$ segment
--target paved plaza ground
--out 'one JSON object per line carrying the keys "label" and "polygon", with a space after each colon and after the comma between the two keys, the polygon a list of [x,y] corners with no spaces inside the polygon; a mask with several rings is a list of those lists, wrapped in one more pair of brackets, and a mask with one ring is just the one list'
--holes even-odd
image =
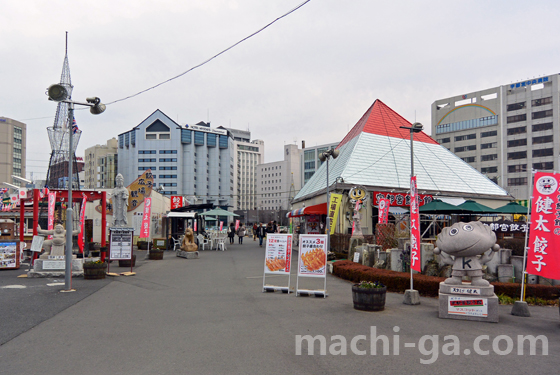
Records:
{"label": "paved plaza ground", "polygon": [[[98,280],[73,279],[77,292],[60,294],[64,280],[15,278],[25,270],[0,271],[0,345],[0,374],[333,374],[445,374],[456,373],[537,374],[557,374],[560,366],[560,323],[558,307],[530,307],[532,318],[510,316],[511,306],[500,306],[500,320],[498,324],[438,319],[438,299],[422,297],[420,306],[403,305],[403,294],[388,293],[385,312],[363,312],[352,309],[351,283],[329,275],[327,279],[328,298],[298,297],[294,294],[262,293],[264,249],[248,238],[243,245],[229,245],[227,252],[203,251],[197,260],[177,258],[173,252],[166,252],[162,261],[143,260],[146,252],[138,252],[137,276]],[[538,342],[535,355],[530,355],[528,340],[523,347],[523,355],[518,355],[518,335],[544,335],[548,342],[548,355],[542,355],[542,344]],[[301,341],[301,355],[297,354],[299,336],[316,336],[314,355],[308,355],[307,341]],[[273,277],[266,282],[287,286],[287,278]],[[322,356],[318,334],[325,338],[325,351]],[[314,287],[309,279],[300,282],[300,287]],[[111,270],[125,272],[113,262]],[[291,281],[293,287],[296,282],[295,275]]]}

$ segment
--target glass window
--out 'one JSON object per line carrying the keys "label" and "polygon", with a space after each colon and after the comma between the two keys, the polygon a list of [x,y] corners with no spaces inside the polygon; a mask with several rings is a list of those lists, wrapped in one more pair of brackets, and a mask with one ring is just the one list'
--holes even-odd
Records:
{"label": "glass window", "polygon": [[208,147],[216,147],[216,143],[217,135],[212,133],[207,133],[207,143]]}
{"label": "glass window", "polygon": [[204,133],[199,131],[194,131],[194,144],[197,145],[204,145]]}

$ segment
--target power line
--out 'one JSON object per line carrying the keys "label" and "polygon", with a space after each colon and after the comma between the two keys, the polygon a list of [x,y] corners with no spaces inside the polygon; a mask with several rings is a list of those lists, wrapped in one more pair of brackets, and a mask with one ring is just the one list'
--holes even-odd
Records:
{"label": "power line", "polygon": [[[280,16],[260,29],[256,31],[227,48],[216,54],[210,58],[199,64],[194,66],[182,73],[173,77],[148,88],[123,98],[115,100],[104,104],[109,105],[119,102],[132,98],[154,89],[165,84],[181,77],[197,68],[201,67],[216,58],[232,49],[238,45],[263,31],[278,21],[294,12],[312,0],[306,0],[297,6],[286,13]],[[52,118],[55,116],[48,116],[46,117],[41,117],[25,119],[22,119],[22,121],[27,121],[45,119]]]}
{"label": "power line", "polygon": [[244,38],[227,48],[218,53],[210,58],[180,74],[146,89],[129,96],[107,103],[105,105],[110,105],[115,103],[129,99],[156,88],[164,84],[172,81],[208,63],[214,59],[261,32],[276,22],[294,12],[312,0],[305,0],[305,1],[286,13],[279,17],[274,20],[255,32]]}

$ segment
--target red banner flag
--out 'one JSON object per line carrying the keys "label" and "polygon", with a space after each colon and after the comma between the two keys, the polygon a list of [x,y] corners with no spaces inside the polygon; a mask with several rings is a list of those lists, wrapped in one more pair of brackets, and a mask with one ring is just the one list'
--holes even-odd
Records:
{"label": "red banner flag", "polygon": [[[50,193],[49,191],[48,196],[48,230],[53,230],[54,228],[54,215],[56,199],[56,192],[55,192]],[[48,239],[52,239],[52,235],[48,235]]]}
{"label": "red banner flag", "polygon": [[420,258],[420,249],[419,247],[421,242],[420,231],[420,223],[419,210],[417,189],[416,176],[411,177],[410,210],[410,222],[411,238],[410,263],[411,269],[416,270],[414,271],[422,272]]}
{"label": "red banner flag", "polygon": [[220,223],[219,230],[222,231],[223,229],[223,221],[220,221]]}
{"label": "red banner flag", "polygon": [[149,238],[150,236],[150,232],[151,210],[151,198],[145,198],[144,205],[144,209],[141,227],[140,234],[139,238]]}
{"label": "red banner flag", "polygon": [[388,216],[390,203],[388,199],[380,199],[378,202],[378,223],[381,224],[386,224],[388,221]]}
{"label": "red banner flag", "polygon": [[80,224],[81,230],[79,235],[78,236],[78,244],[80,252],[81,253],[83,253],[84,245],[84,237],[85,231],[84,233],[85,225],[85,211],[87,200],[86,194],[82,194],[83,196],[80,215]]}
{"label": "red banner flag", "polygon": [[235,230],[237,231],[239,229],[240,221],[241,220],[236,220],[235,225]]}
{"label": "red banner flag", "polygon": [[529,235],[527,261],[527,273],[557,280],[560,279],[560,251],[558,251],[560,244],[560,202],[559,196],[560,176],[551,173],[537,172],[534,177],[534,182],[533,195],[531,207],[531,219]]}
{"label": "red banner flag", "polygon": [[193,231],[196,232],[197,232],[197,222],[195,219],[194,224],[194,226]]}
{"label": "red banner flag", "polygon": [[181,196],[172,196],[171,199],[171,208],[172,210],[178,208],[183,207],[184,204],[183,203],[184,198]]}

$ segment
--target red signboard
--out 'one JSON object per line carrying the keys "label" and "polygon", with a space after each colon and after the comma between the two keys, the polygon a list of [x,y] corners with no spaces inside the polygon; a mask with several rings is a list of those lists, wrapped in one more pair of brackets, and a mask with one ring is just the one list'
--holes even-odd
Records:
{"label": "red signboard", "polygon": [[183,207],[183,199],[185,199],[181,196],[171,196],[171,209],[175,209],[178,208]]}
{"label": "red signboard", "polygon": [[380,199],[378,205],[378,222],[381,224],[387,224],[388,220],[388,216],[390,203],[389,200],[385,199]]}
{"label": "red signboard", "polygon": [[[380,199],[388,199],[391,206],[410,206],[410,195],[405,193],[376,192],[373,192],[373,205],[378,206]],[[418,194],[419,200],[419,206],[430,203],[433,199],[433,195]]]}
{"label": "red signboard", "polygon": [[527,273],[553,279],[560,279],[560,252],[558,249],[560,245],[560,201],[559,196],[560,188],[560,175],[556,175],[551,173],[537,172],[534,177],[534,183],[529,237],[527,261]]}
{"label": "red signboard", "polygon": [[420,231],[420,226],[419,209],[417,196],[417,192],[416,175],[411,178],[411,191],[410,198],[411,196],[410,207],[410,219],[411,241],[410,266],[413,270],[420,272],[422,271],[421,267],[420,258],[420,251],[419,247],[421,242]]}
{"label": "red signboard", "polygon": [[139,238],[149,238],[150,236],[150,232],[151,210],[151,198],[145,198],[144,203],[144,209],[141,227],[140,234]]}

